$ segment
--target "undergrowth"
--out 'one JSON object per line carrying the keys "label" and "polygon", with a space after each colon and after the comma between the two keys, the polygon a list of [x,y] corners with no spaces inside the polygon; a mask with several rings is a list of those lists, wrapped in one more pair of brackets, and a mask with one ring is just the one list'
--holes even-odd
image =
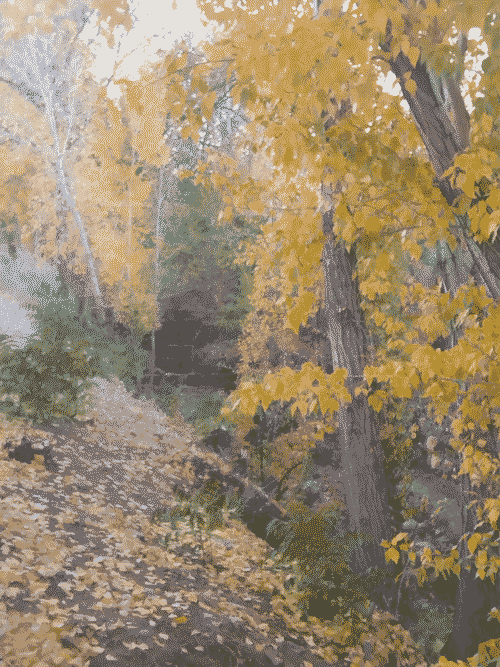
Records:
{"label": "undergrowth", "polygon": [[[348,622],[351,629],[349,635],[344,637],[345,645],[353,647],[358,643],[366,619],[370,618],[375,605],[370,600],[370,591],[381,583],[386,575],[382,569],[377,569],[363,577],[355,575],[347,564],[352,550],[363,541],[358,535],[349,533],[337,534],[335,531],[339,517],[336,503],[314,512],[298,501],[287,505],[287,516],[282,520],[273,520],[268,526],[268,535],[273,532],[279,539],[279,547],[270,553],[269,560],[271,568],[276,574],[283,577],[281,599],[285,603],[284,611],[306,622],[312,618],[344,624]],[[177,504],[169,510],[159,510],[151,517],[152,524],[170,523],[170,528],[158,542],[167,549],[183,542],[179,523],[188,525],[192,536],[196,539],[199,550],[203,554],[213,531],[224,527],[226,513],[228,518],[240,519],[244,506],[239,495],[233,491],[227,494],[222,493],[219,480],[209,478],[201,489],[190,495],[181,490],[176,491]]]}
{"label": "undergrowth", "polygon": [[131,349],[127,343],[114,343],[104,338],[96,326],[83,327],[79,321],[66,313],[57,302],[48,302],[43,309],[34,308],[33,319],[38,323],[35,334],[29,338],[23,348],[16,347],[9,336],[0,341],[0,392],[1,396],[0,411],[10,420],[23,417],[38,423],[46,423],[55,418],[63,421],[84,415],[87,408],[86,400],[93,385],[92,378],[97,377],[109,378],[115,374],[129,389],[134,378],[143,373],[147,362],[147,353]]}

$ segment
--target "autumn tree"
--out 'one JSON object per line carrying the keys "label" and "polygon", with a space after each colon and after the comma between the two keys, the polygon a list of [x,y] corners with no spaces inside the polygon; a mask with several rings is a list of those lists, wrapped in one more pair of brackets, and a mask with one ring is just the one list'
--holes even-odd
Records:
{"label": "autumn tree", "polygon": [[[341,409],[341,429],[350,447],[343,447],[344,468],[349,471],[350,477],[346,485],[350,520],[352,531],[362,534],[375,536],[377,543],[390,529],[386,498],[385,481],[383,476],[381,451],[377,452],[379,440],[375,430],[376,424],[366,403],[366,409]],[[345,280],[342,271],[343,289],[349,284],[352,294],[348,297],[345,291],[341,294],[338,278],[327,271],[328,287],[336,292],[340,311],[347,301],[348,307],[344,321],[334,321],[329,311],[333,359],[338,360],[340,354],[350,372],[351,380],[357,382],[362,376],[358,356],[359,351],[366,358],[366,345],[367,339],[356,293],[356,285],[351,278],[352,268],[346,255],[344,262]],[[299,294],[293,294],[296,284],[294,273],[297,268],[293,259],[300,256],[301,269],[307,276],[306,286],[311,287],[311,276],[319,265],[322,244],[320,239],[321,229],[316,226],[313,237],[302,219],[299,230],[294,230],[292,248],[286,247],[284,251],[276,253],[277,241],[285,241],[286,237],[274,238],[271,243],[274,248],[266,259],[273,258],[279,267],[291,260],[292,264],[286,275],[285,281],[281,281],[282,297],[291,299],[298,297],[295,313],[291,312],[289,322],[300,313],[304,322],[303,313],[310,314],[315,303],[314,294],[299,283]],[[317,197],[312,183],[309,188],[299,190],[293,183],[297,175],[296,171],[286,185],[283,172],[275,179],[273,194],[281,220],[275,224],[283,231],[285,219],[291,226],[303,212],[304,200],[309,199],[312,205]],[[281,126],[278,145],[268,145],[268,150],[276,150],[287,166],[293,161],[294,153],[289,138]],[[232,73],[237,75],[239,96],[243,91],[244,69],[248,75],[250,66],[253,70],[255,55],[249,61],[238,63]],[[382,554],[380,550],[369,559],[364,560],[369,550],[365,549],[358,552],[359,568],[363,570],[381,560]],[[257,211],[262,205],[259,200],[260,193],[255,193],[253,201],[242,204]],[[281,124],[290,108],[288,101],[276,112]],[[254,91],[246,87],[243,100],[247,108]],[[366,396],[358,394],[356,402],[366,402]],[[356,340],[356,349],[351,350],[348,341]],[[313,204],[307,214],[314,221]],[[338,343],[343,337],[346,342],[340,349]],[[276,11],[283,17],[283,5]],[[359,497],[362,488],[365,496],[364,501]],[[367,428],[366,416],[372,425]],[[214,175],[214,179],[222,180],[219,175]],[[273,234],[269,225],[266,230],[271,232],[268,237]],[[318,379],[311,375],[311,383]],[[211,52],[221,47],[218,43]],[[328,299],[335,298],[334,294],[329,294]],[[306,175],[307,170],[303,169],[301,174]],[[355,432],[359,435],[355,438],[351,436]],[[245,21],[249,16],[244,11]],[[276,15],[267,21],[276,20]],[[294,328],[298,330],[299,320]],[[350,354],[350,358],[346,357],[346,351]],[[356,390],[353,384],[351,392]],[[251,74],[247,81],[252,79]]]}
{"label": "autumn tree", "polygon": [[[230,400],[242,415],[253,416],[260,402],[265,410],[273,400],[287,401],[305,417],[320,413],[341,436],[350,529],[375,539],[374,551],[358,550],[354,566],[363,572],[383,561],[382,543],[387,561],[412,563],[420,580],[447,570],[461,576],[455,626],[446,656],[461,660],[477,648],[478,638],[463,623],[472,628],[489,600],[484,577],[496,581],[498,538],[498,361],[498,210],[498,29],[493,6],[483,2],[471,9],[459,2],[382,5],[366,0],[344,7],[332,0],[313,10],[277,0],[264,6],[252,1],[221,7],[205,1],[199,4],[224,33],[201,47],[195,59],[185,48],[162,59],[140,83],[122,82],[127,91],[127,113],[142,139],[127,139],[145,161],[164,163],[161,147],[166,110],[184,138],[199,141],[212,117],[218,96],[213,72],[223,73],[232,104],[243,107],[246,123],[231,150],[207,144],[194,180],[217,188],[225,204],[219,223],[224,226],[240,214],[266,217],[259,238],[243,246],[241,261],[255,267],[254,305],[282,322],[283,330],[297,333],[322,304],[325,308],[334,368],[331,374],[310,362],[245,378]],[[385,414],[392,403],[416,398],[429,399],[429,414],[438,422],[451,411],[454,419],[451,444],[460,462],[458,474],[479,491],[476,514],[467,514],[462,543],[445,555],[417,549],[400,533],[391,539],[381,440],[382,432],[396,453],[413,443],[400,424],[388,425]],[[78,196],[89,204],[88,221],[92,216],[92,176],[96,178],[108,206],[113,188],[128,188],[120,218],[129,223],[112,235],[106,223],[92,248],[99,248],[116,296],[121,279],[104,242],[115,236],[133,286],[133,206],[145,202],[146,190],[134,198],[132,169],[137,163],[133,150],[126,159],[121,185],[112,182],[113,159],[100,172],[87,155],[81,168],[88,173]],[[474,111],[468,115],[461,86],[465,54],[478,55],[478,45],[464,39],[471,27],[480,27],[489,49],[481,84],[467,83]],[[437,283],[412,281],[409,271],[434,246]],[[394,72],[410,111],[380,88],[379,75]],[[97,141],[104,161],[110,139],[103,127]],[[112,151],[116,160],[126,142],[124,129]],[[109,106],[109,115],[117,130],[122,121],[118,111]],[[477,609],[467,603],[474,594],[482,601]],[[62,184],[62,165],[56,161],[56,176]]]}
{"label": "autumn tree", "polygon": [[[261,283],[271,267],[281,267],[279,304],[286,313],[289,325],[297,330],[318,305],[313,286],[323,257],[333,357],[338,368],[328,380],[309,365],[296,372],[284,370],[240,387],[234,396],[240,410],[252,412],[260,401],[265,408],[272,399],[296,399],[297,408],[307,413],[317,405],[338,415],[345,443],[344,465],[352,475],[351,509],[354,526],[377,535],[388,526],[382,514],[370,513],[367,499],[376,495],[377,466],[366,445],[378,452],[375,411],[382,413],[391,396],[407,400],[416,392],[430,399],[434,418],[455,410],[453,445],[463,458],[460,476],[469,474],[485,485],[479,509],[487,512],[493,529],[498,515],[494,490],[497,455],[493,444],[486,453],[477,434],[497,427],[495,388],[496,301],[498,284],[495,236],[498,214],[496,126],[497,112],[497,32],[493,6],[477,4],[472,12],[457,2],[383,5],[366,1],[342,9],[336,2],[323,2],[315,19],[309,10],[283,1],[265,6],[250,2],[222,8],[209,3],[200,3],[208,18],[225,27],[225,35],[204,47],[208,58],[194,69],[190,90],[199,89],[199,82],[216,62],[226,61],[233,101],[243,104],[249,121],[240,146],[263,156],[267,168],[252,177],[238,171],[225,154],[199,166],[198,177],[211,179],[227,197],[226,220],[243,209],[267,214],[261,246],[247,248],[247,261],[256,261]],[[463,39],[471,27],[480,27],[490,51],[480,88],[472,81],[467,86],[474,109],[469,119],[460,88],[465,54],[478,55],[478,44]],[[169,92],[180,126],[195,137],[211,112],[209,91],[193,102],[188,91],[171,86]],[[482,546],[475,563],[479,579],[497,572],[494,560],[495,533],[475,532],[454,571],[467,566],[480,540]],[[443,288],[408,281],[408,261],[418,262],[425,247],[437,248]],[[391,71],[396,75],[411,112],[407,112],[377,84],[381,73]],[[366,365],[364,319],[384,335],[384,348],[376,350],[376,364]],[[360,422],[348,417],[356,398],[370,405]],[[368,472],[373,492],[364,499],[361,490]],[[464,645],[455,651],[454,658],[472,646],[465,633]],[[434,345],[439,338],[449,339],[450,350]],[[174,66],[164,79],[175,80]],[[472,578],[472,568],[462,581]]]}
{"label": "autumn tree", "polygon": [[31,202],[30,220],[23,229],[21,241],[31,245],[35,235],[40,256],[48,261],[69,262],[69,268],[74,274],[88,273],[89,289],[99,306],[103,305],[97,272],[88,233],[75,201],[71,168],[92,115],[96,89],[95,83],[87,72],[92,55],[79,36],[93,15],[97,15],[109,44],[113,43],[112,31],[119,23],[130,30],[131,22],[127,4],[120,1],[111,6],[97,1],[92,7],[79,2],[61,5],[57,10],[51,5],[30,3],[21,10],[17,7],[7,5],[2,8],[2,51],[0,65],[2,85],[10,92],[4,99],[3,136],[18,147],[30,150],[31,158],[40,160],[43,167],[37,174],[40,197]]}

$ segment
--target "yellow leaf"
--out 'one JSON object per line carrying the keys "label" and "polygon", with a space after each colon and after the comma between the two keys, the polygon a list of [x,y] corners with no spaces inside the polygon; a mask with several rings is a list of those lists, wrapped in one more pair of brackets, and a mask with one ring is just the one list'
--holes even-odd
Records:
{"label": "yellow leaf", "polygon": [[376,263],[376,267],[377,271],[385,271],[390,269],[391,265],[389,258],[390,257],[386,254],[388,253],[381,253],[377,258]]}
{"label": "yellow leaf", "polygon": [[500,514],[499,509],[498,507],[493,507],[495,508],[491,509],[488,515],[488,518],[493,529],[496,529],[496,523]]}
{"label": "yellow leaf", "polygon": [[420,383],[420,379],[418,375],[415,371],[416,370],[412,370],[410,373],[409,378],[410,382],[414,387],[418,387]]}
{"label": "yellow leaf", "polygon": [[260,214],[264,212],[265,208],[265,206],[260,200],[256,200],[249,203],[248,206],[251,210],[255,212]]}
{"label": "yellow leaf", "polygon": [[368,401],[371,407],[378,413],[380,412],[384,404],[384,403],[378,395],[374,394],[368,397]]}
{"label": "yellow leaf", "polygon": [[201,103],[201,107],[203,115],[207,120],[211,120],[213,113],[214,104],[217,98],[217,93],[213,90]]}
{"label": "yellow leaf", "polygon": [[412,79],[411,79],[407,81],[406,86],[406,90],[413,96],[415,96],[417,88],[417,86],[416,82]]}
{"label": "yellow leaf", "polygon": [[485,113],[484,112],[481,118],[481,125],[484,131],[488,134],[491,132],[492,128],[492,124],[493,120],[491,116]]}
{"label": "yellow leaf", "polygon": [[288,327],[298,334],[300,328],[300,324],[307,322],[308,315],[310,314],[312,305],[316,302],[316,298],[311,292],[307,291],[298,298],[292,310],[288,313],[287,324]]}
{"label": "yellow leaf", "polygon": [[479,644],[478,650],[480,657],[484,657],[484,665],[496,659],[500,656],[500,638],[495,638]]}
{"label": "yellow leaf", "polygon": [[309,403],[305,400],[296,400],[292,405],[290,409],[293,417],[298,409],[302,416],[306,416],[308,412]]}
{"label": "yellow leaf", "polygon": [[375,216],[371,216],[366,219],[365,224],[365,231],[370,234],[378,232],[382,226],[382,224],[379,218]]}
{"label": "yellow leaf", "polygon": [[417,242],[412,239],[407,239],[403,244],[404,250],[408,252],[414,259],[420,259],[422,252],[422,248]]}
{"label": "yellow leaf", "polygon": [[394,561],[394,563],[397,563],[399,559],[399,554],[398,550],[393,547],[391,547],[386,553],[385,555],[387,563],[390,560]]}
{"label": "yellow leaf", "polygon": [[[475,186],[476,176],[475,172],[468,172],[465,176],[463,183],[459,186],[468,197],[473,198],[475,194]],[[457,185],[459,181],[457,177]]]}
{"label": "yellow leaf", "polygon": [[412,393],[407,378],[403,376],[399,375],[391,378],[391,386],[393,390],[395,396],[403,398],[412,398]]}
{"label": "yellow leaf", "polygon": [[261,392],[260,396],[261,400],[264,411],[265,409],[266,411],[270,404],[274,399],[272,393]]}
{"label": "yellow leaf", "polygon": [[418,61],[420,54],[420,50],[416,47],[411,47],[408,52],[408,57],[411,63],[412,67],[415,67]]}
{"label": "yellow leaf", "polygon": [[486,565],[487,561],[487,551],[483,549],[478,553],[478,554],[476,558],[476,566],[479,567],[479,566],[483,567]]}
{"label": "yellow leaf", "polygon": [[226,206],[222,212],[222,215],[220,219],[226,222],[230,221],[233,217],[234,215],[234,211],[232,207],[230,206]]}
{"label": "yellow leaf", "polygon": [[403,53],[407,56],[410,50],[410,44],[408,39],[407,38],[403,38],[401,41],[401,46],[400,46],[402,53]]}
{"label": "yellow leaf", "polygon": [[468,541],[468,546],[471,553],[475,553],[474,552],[477,546],[481,540],[481,535],[477,533],[474,533]]}
{"label": "yellow leaf", "polygon": [[375,14],[373,19],[373,23],[376,28],[383,32],[385,31],[388,18],[387,11],[383,9],[379,9]]}

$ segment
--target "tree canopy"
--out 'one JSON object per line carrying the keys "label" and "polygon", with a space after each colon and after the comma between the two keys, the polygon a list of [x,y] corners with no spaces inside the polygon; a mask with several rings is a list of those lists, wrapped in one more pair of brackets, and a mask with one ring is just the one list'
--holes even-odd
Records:
{"label": "tree canopy", "polygon": [[[500,223],[499,158],[499,31],[496,4],[484,1],[471,5],[453,0],[434,2],[325,1],[315,7],[284,0],[215,3],[198,0],[206,18],[218,27],[213,40],[192,47],[185,41],[142,72],[138,81],[116,80],[124,93],[119,106],[106,98],[106,88],[85,77],[85,48],[74,54],[67,34],[77,35],[84,19],[67,17],[53,23],[67,58],[53,63],[47,57],[47,26],[37,4],[25,12],[9,7],[4,16],[16,27],[5,33],[5,84],[11,92],[11,116],[18,121],[7,128],[3,156],[7,177],[0,186],[5,214],[13,205],[24,243],[36,243],[46,257],[63,257],[76,273],[86,273],[96,302],[105,302],[143,333],[158,328],[158,254],[172,251],[160,242],[158,220],[169,200],[164,187],[166,175],[200,186],[223,202],[217,222],[221,234],[233,234],[243,216],[257,232],[242,238],[237,262],[253,268],[252,312],[247,316],[242,344],[241,380],[222,413],[247,427],[259,408],[266,410],[275,401],[290,404],[291,414],[315,426],[307,431],[309,446],[327,430],[342,433],[343,466],[353,476],[348,501],[355,531],[372,534],[385,550],[385,561],[410,567],[419,581],[451,571],[464,581],[467,571],[495,583],[498,569],[498,478],[500,283],[498,228]],[[461,480],[464,493],[477,492],[473,513],[465,511],[463,539],[448,553],[414,546],[403,529],[391,535],[385,477],[389,457],[398,463],[401,478],[408,472],[405,461],[417,434],[401,416],[417,401],[438,424],[452,415],[450,447],[458,462],[455,479]],[[309,349],[299,361],[274,368],[262,362],[268,335],[277,331],[279,345],[298,351],[306,328],[322,308],[326,313],[333,368],[328,372]],[[174,135],[197,146],[197,163],[175,165],[171,152]],[[93,4],[108,26],[132,24],[126,6]],[[481,43],[468,35],[476,27],[489,51],[480,76],[464,78],[465,67],[481,53]],[[380,76],[392,72],[402,92],[397,98],[383,91]],[[41,194],[29,199],[20,183]],[[144,247],[143,237],[154,238],[154,247]],[[33,24],[23,23],[30,13],[39,17]]]}

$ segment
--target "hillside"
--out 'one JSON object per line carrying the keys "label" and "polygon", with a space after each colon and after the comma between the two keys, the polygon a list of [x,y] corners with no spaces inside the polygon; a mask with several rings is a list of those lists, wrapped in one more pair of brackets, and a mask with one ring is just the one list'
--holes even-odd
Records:
{"label": "hillside", "polygon": [[[319,666],[336,664],[340,654],[343,665],[362,657],[361,647],[342,652],[342,644],[332,642],[327,625],[300,622],[287,606],[282,575],[273,570],[267,544],[226,513],[223,527],[212,532],[201,553],[188,525],[180,524],[179,536],[168,548],[158,544],[169,524],[154,524],[149,521],[156,510],[174,505],[174,486],[194,483],[192,461],[199,458],[227,473],[224,461],[200,448],[192,429],[183,420],[166,417],[150,402],[134,399],[121,383],[98,379],[84,424],[33,426],[20,423],[2,425],[1,482],[2,529],[0,570],[1,590],[1,627],[0,652],[6,665],[88,665],[92,667],[116,662],[120,665],[276,665]],[[375,614],[364,638],[376,646],[371,664],[382,664],[394,649],[401,664],[421,664],[422,656],[412,648],[408,632],[388,622],[390,616]]]}

